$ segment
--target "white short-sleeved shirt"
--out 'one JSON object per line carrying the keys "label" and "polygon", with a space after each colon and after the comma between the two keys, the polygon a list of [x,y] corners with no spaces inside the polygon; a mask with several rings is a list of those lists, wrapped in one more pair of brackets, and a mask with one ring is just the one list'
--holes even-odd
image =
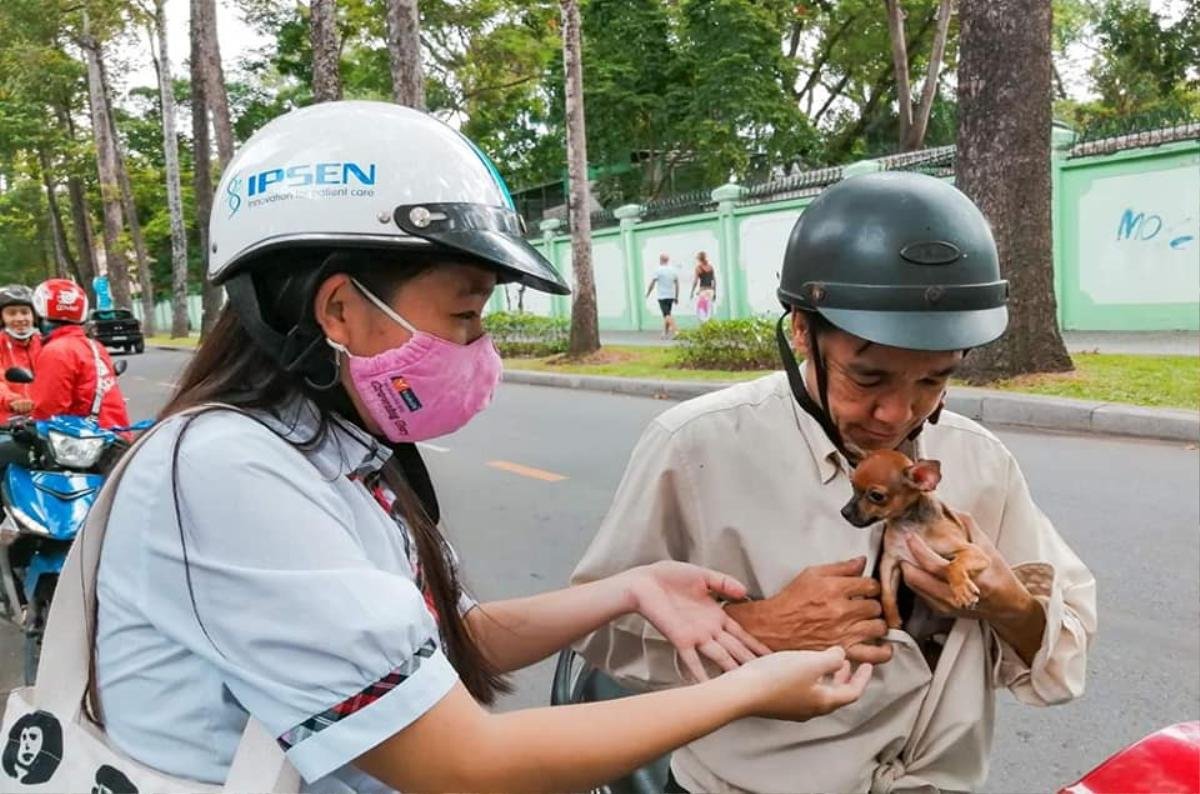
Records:
{"label": "white short-sleeved shirt", "polygon": [[675,299],[677,294],[677,287],[679,276],[675,268],[668,264],[660,264],[655,272],[654,278],[656,282],[657,292],[657,298],[661,300],[671,299]]}
{"label": "white short-sleeved shirt", "polygon": [[[250,712],[276,737],[306,782],[306,792],[387,791],[385,786],[348,763],[417,719],[445,696],[459,679],[443,652],[436,623],[416,583],[406,529],[389,515],[362,482],[382,466],[390,452],[347,423],[335,424],[318,448],[304,453],[250,417],[222,409],[195,417],[183,437],[178,458],[178,521],[172,485],[172,455],[184,420],[171,419],[132,459],[115,499],[99,568],[97,678],[107,731],[115,744],[137,760],[174,775],[215,783],[223,782]],[[315,409],[300,401],[271,424],[296,442],[310,439],[316,426]]]}

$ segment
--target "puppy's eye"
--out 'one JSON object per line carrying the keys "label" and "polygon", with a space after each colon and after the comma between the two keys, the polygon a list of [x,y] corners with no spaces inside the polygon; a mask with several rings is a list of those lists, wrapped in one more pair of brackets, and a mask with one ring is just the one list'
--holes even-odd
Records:
{"label": "puppy's eye", "polygon": [[883,504],[886,500],[886,495],[882,492],[873,490],[866,493],[867,497],[873,504]]}

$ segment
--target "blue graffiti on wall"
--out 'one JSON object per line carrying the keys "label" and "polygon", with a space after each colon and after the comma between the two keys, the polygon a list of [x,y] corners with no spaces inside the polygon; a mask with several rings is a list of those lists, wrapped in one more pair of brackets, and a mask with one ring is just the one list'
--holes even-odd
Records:
{"label": "blue graffiti on wall", "polygon": [[[1189,219],[1185,219],[1180,223],[1167,227],[1160,215],[1141,212],[1128,207],[1122,214],[1118,222],[1116,238],[1118,242],[1126,240],[1140,241],[1165,240],[1168,247],[1174,250],[1184,249],[1197,239],[1194,234],[1177,234]],[[1167,234],[1160,238],[1160,234],[1165,230]]]}

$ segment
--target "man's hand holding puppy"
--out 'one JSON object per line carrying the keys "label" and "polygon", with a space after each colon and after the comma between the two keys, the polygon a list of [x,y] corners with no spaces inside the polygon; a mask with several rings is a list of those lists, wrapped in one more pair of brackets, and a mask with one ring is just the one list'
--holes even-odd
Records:
{"label": "man's hand holding puppy", "polygon": [[907,539],[909,548],[919,566],[905,561],[900,563],[906,584],[938,613],[986,620],[1028,665],[1039,649],[1047,620],[1043,608],[1032,596],[997,550],[989,537],[979,529],[969,515],[955,511],[956,515],[968,530],[971,542],[985,552],[989,560],[988,567],[973,577],[980,591],[978,604],[973,609],[958,609],[951,605],[950,589],[946,576],[949,561],[932,551],[919,534],[910,534]]}
{"label": "man's hand holding puppy", "polygon": [[779,593],[763,600],[730,604],[725,609],[743,628],[774,651],[791,650],[821,650],[833,646],[844,647],[851,662],[879,664],[891,660],[892,648],[889,644],[875,644],[886,634],[887,626],[881,617],[880,586],[876,580],[863,577],[866,558],[859,558],[806,568]]}

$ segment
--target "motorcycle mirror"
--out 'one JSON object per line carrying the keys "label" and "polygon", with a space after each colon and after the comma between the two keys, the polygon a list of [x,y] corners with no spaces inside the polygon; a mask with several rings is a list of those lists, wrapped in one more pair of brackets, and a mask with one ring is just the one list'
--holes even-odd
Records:
{"label": "motorcycle mirror", "polygon": [[33,374],[29,370],[18,367],[13,367],[6,370],[4,374],[5,380],[11,383],[24,384],[28,384],[33,382],[34,378]]}
{"label": "motorcycle mirror", "polygon": [[121,376],[127,369],[127,362],[123,360],[119,360],[114,363],[114,371],[117,376]]}

